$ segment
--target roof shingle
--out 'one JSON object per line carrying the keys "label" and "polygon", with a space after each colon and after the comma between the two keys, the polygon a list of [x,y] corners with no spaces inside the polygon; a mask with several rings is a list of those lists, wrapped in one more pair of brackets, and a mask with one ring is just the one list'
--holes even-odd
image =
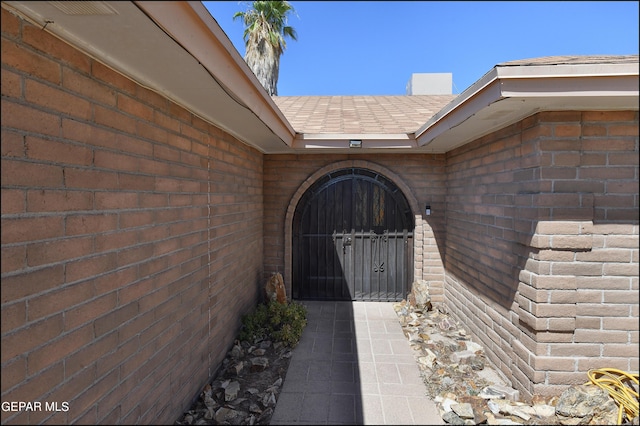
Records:
{"label": "roof shingle", "polygon": [[639,56],[637,55],[591,55],[589,56],[554,56],[540,57],[509,61],[498,64],[497,66],[520,66],[543,65],[555,65],[578,64],[610,64],[631,63],[638,62]]}
{"label": "roof shingle", "polygon": [[458,95],[417,95],[405,96],[282,96],[272,97],[275,103],[298,133],[313,134],[332,133],[351,134],[389,134],[412,133],[417,130],[435,114],[454,99]]}

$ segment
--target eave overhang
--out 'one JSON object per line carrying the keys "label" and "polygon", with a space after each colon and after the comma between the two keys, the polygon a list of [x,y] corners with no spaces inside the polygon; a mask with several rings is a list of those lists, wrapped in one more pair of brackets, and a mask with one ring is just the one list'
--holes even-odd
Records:
{"label": "eave overhang", "polygon": [[226,35],[200,1],[73,1],[57,2],[35,1],[3,1],[32,22],[132,80],[164,96],[264,153],[285,150],[293,143],[295,131],[253,74]]}
{"label": "eave overhang", "polygon": [[415,134],[418,151],[444,153],[541,111],[592,110],[638,110],[639,88],[638,62],[632,63],[593,64],[506,66],[496,66],[423,125]]}

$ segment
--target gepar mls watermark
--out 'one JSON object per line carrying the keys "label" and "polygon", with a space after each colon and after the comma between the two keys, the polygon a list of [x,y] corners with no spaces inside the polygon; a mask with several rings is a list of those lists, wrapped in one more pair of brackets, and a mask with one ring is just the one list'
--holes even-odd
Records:
{"label": "gepar mls watermark", "polygon": [[54,402],[47,401],[43,402],[39,401],[28,402],[24,401],[2,401],[1,407],[3,412],[39,411],[60,412],[69,411],[69,403],[65,401],[61,402],[54,401]]}

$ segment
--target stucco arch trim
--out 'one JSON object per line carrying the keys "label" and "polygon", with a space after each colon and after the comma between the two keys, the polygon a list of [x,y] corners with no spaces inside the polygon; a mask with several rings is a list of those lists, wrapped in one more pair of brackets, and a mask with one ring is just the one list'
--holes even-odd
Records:
{"label": "stucco arch trim", "polygon": [[[414,253],[416,253],[415,249],[418,244],[422,244],[422,227],[418,226],[421,221],[421,211],[417,200],[410,188],[406,185],[400,177],[387,168],[376,163],[364,160],[344,160],[327,165],[316,171],[305,180],[295,192],[290,201],[286,211],[284,229],[284,278],[287,294],[292,295],[292,254],[293,220],[296,208],[300,200],[304,194],[315,182],[328,173],[338,170],[348,168],[358,168],[371,170],[384,176],[395,184],[402,192],[407,201],[414,216],[414,222],[416,227],[414,231]],[[414,271],[418,270],[418,265],[414,265]]]}

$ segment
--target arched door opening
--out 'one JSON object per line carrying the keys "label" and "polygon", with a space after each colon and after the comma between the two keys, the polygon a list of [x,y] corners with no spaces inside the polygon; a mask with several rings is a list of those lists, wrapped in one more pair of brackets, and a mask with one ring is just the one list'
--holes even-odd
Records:
{"label": "arched door opening", "polygon": [[292,264],[292,295],[293,299],[328,300],[398,301],[405,298],[412,282],[413,236],[414,225],[411,210],[405,197],[394,183],[379,173],[364,168],[344,168],[326,174],[309,187],[297,204],[293,219]]}

